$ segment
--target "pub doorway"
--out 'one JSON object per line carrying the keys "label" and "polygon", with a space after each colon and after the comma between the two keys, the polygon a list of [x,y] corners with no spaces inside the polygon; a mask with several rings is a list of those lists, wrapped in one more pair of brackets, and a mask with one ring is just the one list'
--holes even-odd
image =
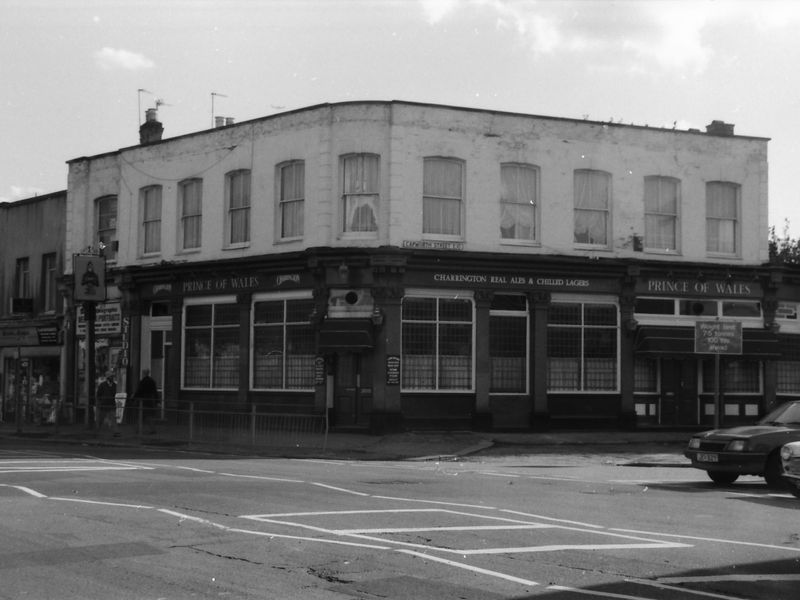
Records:
{"label": "pub doorway", "polygon": [[698,361],[694,358],[661,358],[661,391],[660,424],[668,426],[689,426],[698,425],[699,418]]}
{"label": "pub doorway", "polygon": [[335,369],[334,386],[333,421],[334,426],[340,428],[366,428],[369,424],[369,418],[373,403],[373,383],[372,352],[363,352],[338,351]]}

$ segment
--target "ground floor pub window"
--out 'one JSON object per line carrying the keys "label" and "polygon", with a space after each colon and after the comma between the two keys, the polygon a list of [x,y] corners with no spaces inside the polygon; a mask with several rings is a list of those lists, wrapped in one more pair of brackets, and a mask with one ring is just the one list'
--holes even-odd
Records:
{"label": "ground floor pub window", "polygon": [[528,309],[526,296],[518,295],[495,294],[492,300],[490,310],[489,347],[491,370],[490,393],[526,393],[528,381],[528,356],[529,340]]}
{"label": "ground floor pub window", "polygon": [[548,349],[547,374],[549,391],[616,391],[618,387],[618,308],[612,303],[581,301],[569,302],[553,301],[548,314]]}
{"label": "ground floor pub window", "polygon": [[239,331],[239,308],[233,298],[186,302],[184,309],[184,388],[237,389],[239,384],[239,366],[240,354]]}
{"label": "ground floor pub window", "polygon": [[[761,394],[761,362],[752,360],[740,359],[730,360],[722,359],[720,370],[721,389],[726,393],[744,393]],[[702,393],[715,393],[715,359],[704,359],[702,363]]]}
{"label": "ground floor pub window", "polygon": [[473,388],[473,363],[474,307],[472,298],[466,294],[444,296],[408,294],[402,301],[402,388],[406,390],[467,391]]}
{"label": "ground floor pub window", "polygon": [[312,390],[314,382],[315,336],[309,319],[314,307],[313,298],[290,298],[274,297],[258,297],[254,300],[252,313],[253,323],[253,389],[290,390]]}

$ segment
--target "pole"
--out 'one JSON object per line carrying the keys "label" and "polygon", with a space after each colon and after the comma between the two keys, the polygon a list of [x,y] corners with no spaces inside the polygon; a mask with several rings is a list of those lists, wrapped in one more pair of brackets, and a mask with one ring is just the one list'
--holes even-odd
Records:
{"label": "pole", "polygon": [[15,363],[15,421],[17,433],[21,433],[22,428],[21,407],[22,404],[21,399],[21,383],[20,372],[21,350],[19,346],[17,348],[17,359]]}
{"label": "pole", "polygon": [[87,389],[87,401],[88,429],[94,429],[95,425],[95,406],[96,402],[95,373],[95,335],[96,303],[91,301],[84,301],[83,306],[84,316],[86,324],[87,363],[86,367]]}
{"label": "pole", "polygon": [[720,388],[720,354],[718,351],[715,355],[715,418],[714,425],[715,429],[720,429],[722,422],[722,417],[721,412],[722,406]]}

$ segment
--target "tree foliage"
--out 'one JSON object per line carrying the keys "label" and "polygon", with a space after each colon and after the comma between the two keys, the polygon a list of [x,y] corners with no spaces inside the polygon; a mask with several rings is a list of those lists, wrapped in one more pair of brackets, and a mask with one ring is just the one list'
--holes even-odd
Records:
{"label": "tree foliage", "polygon": [[800,266],[800,239],[792,239],[789,235],[789,223],[787,219],[784,224],[782,235],[778,236],[774,226],[770,227],[769,244],[769,262],[773,264],[789,265]]}

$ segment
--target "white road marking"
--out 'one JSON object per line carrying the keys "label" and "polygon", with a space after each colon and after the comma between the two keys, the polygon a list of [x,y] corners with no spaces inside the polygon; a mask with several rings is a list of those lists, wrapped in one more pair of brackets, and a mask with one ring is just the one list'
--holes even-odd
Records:
{"label": "white road marking", "polygon": [[[654,587],[661,590],[668,590],[672,592],[679,592],[680,595],[691,594],[709,598],[713,598],[721,600],[739,600],[740,596],[731,596],[698,590],[694,590],[690,588],[667,585],[655,581],[636,579],[635,578],[628,581],[643,585]],[[696,581],[700,583],[714,580],[714,577],[696,577]],[[718,581],[724,581],[727,579],[721,579]]]}
{"label": "white road marking", "polygon": [[145,509],[152,509],[152,506],[121,503],[106,501],[99,501],[86,499],[66,497],[51,497],[48,499],[53,500],[80,503],[111,506],[124,508]]}
{"label": "white road marking", "polygon": [[344,493],[360,496],[366,497],[371,495],[368,493],[360,492],[344,488],[338,487],[316,482],[308,482],[312,485]]}
{"label": "white road marking", "polygon": [[526,586],[538,586],[539,583],[531,580],[527,580],[503,573],[482,568],[423,553],[410,550],[398,549],[397,552],[414,556],[424,559],[445,564],[449,566],[468,570],[477,573],[513,582]]}
{"label": "white road marking", "polygon": [[27,487],[18,485],[0,484],[0,486],[5,487],[13,488],[38,498],[47,498],[47,496],[37,491]]}
{"label": "white road marking", "polygon": [[633,596],[625,594],[620,594],[608,592],[604,592],[593,590],[587,590],[559,585],[550,585],[545,589],[556,591],[570,592],[574,594],[581,594],[589,596],[608,598],[613,598],[623,600],[653,600],[642,596]]}
{"label": "white road marking", "polygon": [[22,459],[0,460],[0,474],[21,473],[66,472],[120,470],[149,470],[151,467],[124,462],[112,461],[91,458],[61,459],[51,458],[53,459]]}
{"label": "white road marking", "polygon": [[698,536],[693,536],[681,534],[671,534],[656,532],[651,532],[618,528],[612,528],[608,531],[619,531],[625,533],[631,533],[654,536],[676,538],[716,543],[722,543],[736,545],[750,546],[796,552],[800,552],[800,547],[781,546],[769,544],[717,538],[713,538]]}

